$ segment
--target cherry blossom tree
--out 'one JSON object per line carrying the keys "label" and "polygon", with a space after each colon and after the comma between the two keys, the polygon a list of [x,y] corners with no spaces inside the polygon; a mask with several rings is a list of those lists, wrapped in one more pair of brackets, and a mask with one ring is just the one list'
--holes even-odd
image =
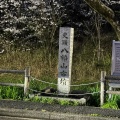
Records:
{"label": "cherry blossom tree", "polygon": [[[0,16],[1,14],[0,21],[0,34],[2,38],[1,40],[2,42],[1,44],[7,45],[8,43],[11,47],[13,45],[15,48],[20,46],[21,47],[25,48],[26,47],[39,47],[42,43],[47,41],[48,38],[52,43],[55,33],[55,31],[60,21],[60,17],[57,16],[63,13],[58,12],[60,11],[60,9],[59,4],[53,0],[46,1],[44,0],[0,0]],[[47,35],[44,34],[46,33]]]}

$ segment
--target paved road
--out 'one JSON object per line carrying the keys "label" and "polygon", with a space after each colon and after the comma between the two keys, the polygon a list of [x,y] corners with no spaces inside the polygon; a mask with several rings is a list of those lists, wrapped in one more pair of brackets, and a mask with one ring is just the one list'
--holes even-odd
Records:
{"label": "paved road", "polygon": [[120,120],[120,119],[116,118],[100,117],[96,117],[85,115],[87,116],[83,115],[79,114],[80,115],[76,114],[63,113],[49,112],[43,110],[43,111],[28,110],[22,109],[4,108],[0,108],[0,120]]}
{"label": "paved road", "polygon": [[0,116],[0,120],[44,120],[42,119],[38,119],[30,118],[26,118],[16,117],[4,116]]}
{"label": "paved road", "polygon": [[[97,108],[93,107],[83,106],[62,106],[57,104],[55,105],[45,104],[33,102],[17,101],[4,100],[0,100],[0,120],[120,120],[120,115],[120,110],[104,109]],[[97,117],[99,116],[105,116],[103,117]],[[119,118],[115,118],[118,117],[119,117]],[[109,117],[110,116],[112,117]]]}

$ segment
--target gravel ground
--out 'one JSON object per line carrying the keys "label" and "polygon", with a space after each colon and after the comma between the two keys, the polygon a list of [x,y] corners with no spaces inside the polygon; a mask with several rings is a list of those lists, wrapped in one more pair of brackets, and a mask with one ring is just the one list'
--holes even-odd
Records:
{"label": "gravel ground", "polygon": [[112,117],[119,117],[120,119],[120,110],[104,109],[98,108],[100,107],[96,108],[98,107],[81,106],[62,106],[58,104],[52,105],[48,104],[44,104],[36,102],[22,101],[5,100],[4,100],[0,100],[0,108],[10,108],[19,109],[28,110],[43,111],[54,112],[74,114],[83,114],[96,116],[95,115],[101,116]]}
{"label": "gravel ground", "polygon": [[[0,100],[0,107],[3,108],[9,108],[22,109],[35,110],[40,111],[44,111],[42,110],[53,112],[53,111],[60,112],[73,112],[73,110],[75,114],[75,111],[74,111],[76,107],[76,111],[78,107],[79,108],[78,106],[74,107],[75,106],[62,106],[58,104],[53,105],[49,104],[45,104],[37,102],[22,101],[7,100]],[[77,110],[76,113],[78,113]]]}

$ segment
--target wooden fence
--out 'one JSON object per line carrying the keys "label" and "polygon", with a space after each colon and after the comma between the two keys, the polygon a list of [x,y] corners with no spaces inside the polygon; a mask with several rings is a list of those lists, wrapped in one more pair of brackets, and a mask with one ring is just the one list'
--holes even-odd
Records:
{"label": "wooden fence", "polygon": [[14,86],[23,87],[24,89],[24,95],[27,95],[28,93],[29,88],[30,74],[30,68],[28,67],[24,70],[0,70],[0,73],[10,73],[17,74],[15,73],[19,74],[23,74],[24,76],[24,84],[12,83],[1,83],[0,81],[0,85],[5,86]]}
{"label": "wooden fence", "polygon": [[[109,98],[111,98],[111,95],[114,94],[120,95],[120,91],[117,91],[113,89],[120,88],[120,76],[110,75],[112,76],[106,76],[106,71],[101,71],[101,84],[100,99],[100,104],[103,105],[106,99],[106,94],[109,94]],[[108,82],[109,90],[107,90],[107,89],[107,84]]]}

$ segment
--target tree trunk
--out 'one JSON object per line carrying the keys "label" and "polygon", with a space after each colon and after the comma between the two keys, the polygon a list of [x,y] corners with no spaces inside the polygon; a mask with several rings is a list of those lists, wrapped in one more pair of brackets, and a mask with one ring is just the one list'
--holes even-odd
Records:
{"label": "tree trunk", "polygon": [[93,9],[98,13],[102,15],[112,26],[115,31],[116,34],[118,38],[119,41],[120,39],[120,25],[119,21],[116,21],[115,19],[115,15],[113,10],[105,5],[102,1],[101,3],[101,0],[85,0],[86,3]]}

